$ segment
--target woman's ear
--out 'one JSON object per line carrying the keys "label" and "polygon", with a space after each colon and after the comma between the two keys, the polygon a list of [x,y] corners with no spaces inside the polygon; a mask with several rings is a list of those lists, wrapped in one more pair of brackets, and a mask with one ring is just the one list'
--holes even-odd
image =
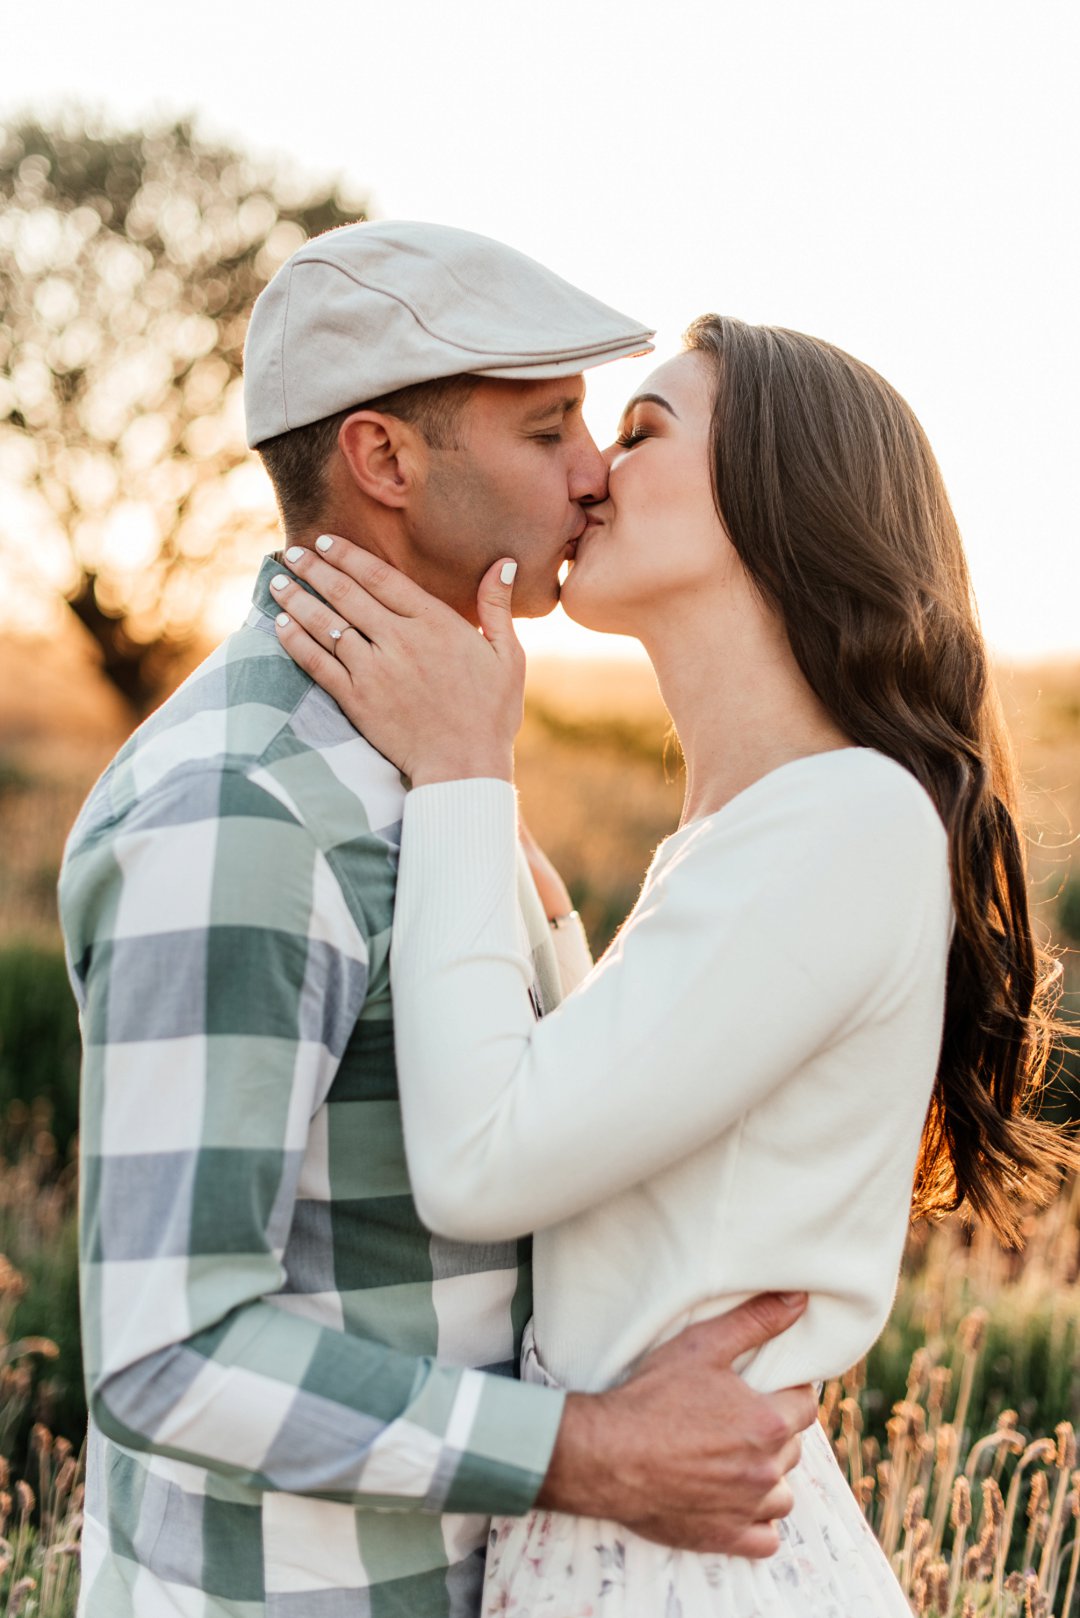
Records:
{"label": "woman's ear", "polygon": [[421,443],[413,427],[395,417],[376,411],[360,410],[348,416],[339,430],[338,445],[347,475],[362,493],[381,504],[396,508],[406,505],[419,470]]}

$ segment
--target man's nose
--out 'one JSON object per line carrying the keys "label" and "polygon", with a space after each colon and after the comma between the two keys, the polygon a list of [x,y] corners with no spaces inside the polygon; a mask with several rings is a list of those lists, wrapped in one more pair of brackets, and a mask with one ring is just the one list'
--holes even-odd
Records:
{"label": "man's nose", "polygon": [[607,497],[608,466],[606,459],[590,437],[587,447],[576,461],[571,482],[571,499],[580,502],[600,502]]}

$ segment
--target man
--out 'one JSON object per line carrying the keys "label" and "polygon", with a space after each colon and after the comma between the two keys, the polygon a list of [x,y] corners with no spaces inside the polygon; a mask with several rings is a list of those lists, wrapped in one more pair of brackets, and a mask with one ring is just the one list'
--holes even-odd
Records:
{"label": "man", "polygon": [[[265,563],[248,620],[123,748],[81,812],[64,859],[62,913],[85,1041],[82,1250],[85,1349],[91,1414],[82,1611],[89,1618],[361,1618],[443,1618],[477,1612],[487,1514],[523,1512],[534,1503],[612,1517],[667,1543],[766,1555],[790,1499],[784,1480],[815,1407],[808,1389],[760,1399],[729,1369],[736,1356],[795,1320],[804,1299],[762,1299],[665,1345],[619,1390],[568,1397],[512,1379],[530,1295],[527,1243],[472,1247],[436,1238],[421,1226],[409,1190],[399,1116],[387,965],[403,782],[276,644],[269,582],[281,560]],[[332,527],[385,556],[468,615],[479,575],[514,537],[520,607],[537,614],[555,605],[558,569],[584,524],[583,504],[604,494],[605,467],[580,418],[584,368],[648,348],[649,332],[500,244],[439,226],[378,224],[344,228],[301,248],[255,304],[245,359],[247,426],[274,480],[289,543]],[[521,919],[536,961],[538,1012],[559,996],[546,920],[524,870]]]}

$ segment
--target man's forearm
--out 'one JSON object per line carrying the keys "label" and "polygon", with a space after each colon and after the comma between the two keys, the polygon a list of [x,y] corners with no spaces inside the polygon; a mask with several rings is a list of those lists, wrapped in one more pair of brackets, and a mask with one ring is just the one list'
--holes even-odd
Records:
{"label": "man's forearm", "polygon": [[691,1326],[648,1356],[627,1381],[601,1395],[570,1394],[537,1504],[563,1513],[616,1520],[650,1540],[687,1549],[756,1557],[772,1555],[778,1542],[774,1521],[790,1511],[793,1498],[785,1476],[800,1458],[799,1432],[816,1419],[816,1398],[808,1386],[768,1395],[753,1392],[731,1367],[747,1351],[789,1327],[806,1306],[805,1295],[752,1298],[727,1316]]}
{"label": "man's forearm", "polygon": [[621,1423],[611,1419],[606,1395],[570,1394],[567,1398],[549,1466],[535,1503],[539,1507],[577,1516],[622,1519],[628,1493],[616,1483],[629,1459],[620,1443]]}
{"label": "man's forearm", "polygon": [[[478,1371],[445,1366],[322,1326],[259,1301],[237,1311],[227,1332],[215,1327],[108,1375],[89,1378],[91,1416],[106,1435],[127,1448],[153,1451],[239,1479],[251,1487],[330,1499],[358,1506],[422,1512],[521,1513],[530,1507],[549,1460],[562,1409],[563,1395]],[[506,1434],[513,1434],[513,1455],[508,1453]]]}

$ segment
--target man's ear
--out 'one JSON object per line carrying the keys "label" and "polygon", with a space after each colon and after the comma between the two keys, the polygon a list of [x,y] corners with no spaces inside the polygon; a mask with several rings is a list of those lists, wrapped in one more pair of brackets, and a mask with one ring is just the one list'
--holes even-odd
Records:
{"label": "man's ear", "polygon": [[423,442],[413,427],[393,416],[376,411],[360,410],[348,416],[339,430],[338,443],[346,474],[358,489],[370,498],[385,506],[400,508],[408,503],[413,487],[423,471]]}

